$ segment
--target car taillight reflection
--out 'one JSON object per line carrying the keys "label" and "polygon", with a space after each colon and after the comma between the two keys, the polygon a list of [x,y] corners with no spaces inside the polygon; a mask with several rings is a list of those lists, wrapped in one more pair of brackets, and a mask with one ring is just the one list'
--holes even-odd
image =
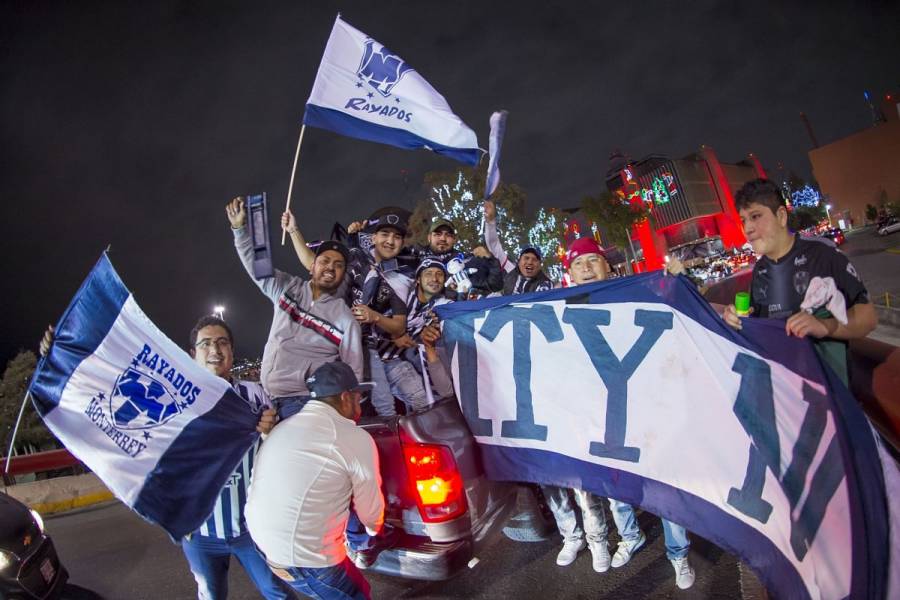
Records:
{"label": "car taillight reflection", "polygon": [[464,513],[467,508],[465,498],[463,482],[450,449],[445,446],[409,443],[404,445],[403,449],[407,471],[413,488],[413,493],[424,521],[429,522],[440,522],[452,519]]}

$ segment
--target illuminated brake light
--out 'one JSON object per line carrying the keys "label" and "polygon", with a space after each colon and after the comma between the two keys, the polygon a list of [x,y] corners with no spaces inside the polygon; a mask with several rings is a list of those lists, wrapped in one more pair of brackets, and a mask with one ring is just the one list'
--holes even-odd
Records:
{"label": "illuminated brake light", "polygon": [[404,444],[403,449],[407,470],[413,489],[413,493],[423,519],[427,522],[440,522],[452,519],[464,513],[467,509],[463,482],[450,449],[444,446],[420,444]]}

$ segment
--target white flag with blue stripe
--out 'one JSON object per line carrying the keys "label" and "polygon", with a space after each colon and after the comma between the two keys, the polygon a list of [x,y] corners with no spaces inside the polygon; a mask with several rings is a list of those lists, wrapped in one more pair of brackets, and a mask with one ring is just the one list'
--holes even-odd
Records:
{"label": "white flag with blue stripe", "polygon": [[34,405],[48,427],[73,454],[99,476],[120,500],[151,522],[159,524],[176,540],[196,529],[210,515],[221,489],[257,436],[258,409],[240,397],[227,381],[205,370],[158,329],[141,310],[104,253],[82,285],[56,327],[54,342],[48,355],[40,360],[30,385]]}
{"label": "white flag with blue stripe", "polygon": [[451,109],[446,100],[408,63],[375,40],[349,25],[338,16],[330,36],[307,104],[303,122],[307,125],[327,129],[346,136],[387,144],[407,149],[425,148],[467,164],[476,165],[480,156],[476,135]]}
{"label": "white flag with blue stripe", "polygon": [[774,597],[802,599],[897,598],[900,589],[900,510],[897,467],[846,387],[821,361],[809,340],[785,336],[783,321],[748,319],[740,333],[731,330],[687,281],[655,273],[558,290],[437,306],[462,412],[479,445],[487,477],[499,480],[524,481],[583,489],[641,507],[681,525],[732,552],[753,567]]}

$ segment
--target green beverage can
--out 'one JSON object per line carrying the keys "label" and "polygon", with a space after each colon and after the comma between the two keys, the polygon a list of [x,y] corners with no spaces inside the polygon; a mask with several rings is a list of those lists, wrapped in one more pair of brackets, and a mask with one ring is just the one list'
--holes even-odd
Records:
{"label": "green beverage can", "polygon": [[738,292],[735,297],[735,305],[736,311],[739,316],[748,316],[750,308],[750,296],[748,292]]}

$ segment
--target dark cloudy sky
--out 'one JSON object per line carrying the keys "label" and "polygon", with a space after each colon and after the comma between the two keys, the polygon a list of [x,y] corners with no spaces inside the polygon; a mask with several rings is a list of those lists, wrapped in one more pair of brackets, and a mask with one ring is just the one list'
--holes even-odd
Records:
{"label": "dark cloudy sky", "polygon": [[[768,168],[779,162],[807,177],[809,142],[797,114],[806,111],[821,142],[833,140],[871,124],[861,92],[900,89],[900,10],[897,2],[665,2],[339,2],[0,2],[0,184],[3,272],[1,365],[21,347],[34,347],[46,323],[55,322],[101,251],[111,243],[111,260],[148,316],[182,345],[194,320],[220,301],[236,330],[239,355],[260,355],[272,310],[238,265],[222,208],[233,195],[266,190],[277,214],[285,198],[302,110],[336,13],[407,60],[444,95],[456,113],[475,130],[486,147],[489,113],[502,107],[510,111],[502,168],[505,180],[526,188],[530,206],[570,206],[601,188],[610,150],[620,147],[636,158],[652,152],[680,157],[707,143],[723,161],[735,161],[754,151]],[[295,212],[309,237],[326,236],[330,222],[362,217],[384,203],[412,205],[419,196],[424,172],[455,168],[449,159],[339,137],[326,131],[308,129],[294,193]],[[279,268],[299,273],[293,254],[279,248],[274,255]]]}

